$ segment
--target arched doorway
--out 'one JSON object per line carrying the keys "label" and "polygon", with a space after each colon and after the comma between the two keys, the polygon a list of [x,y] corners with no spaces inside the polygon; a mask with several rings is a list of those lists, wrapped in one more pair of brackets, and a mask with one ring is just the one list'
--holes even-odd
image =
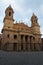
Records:
{"label": "arched doorway", "polygon": [[23,43],[21,43],[21,51],[23,51]]}

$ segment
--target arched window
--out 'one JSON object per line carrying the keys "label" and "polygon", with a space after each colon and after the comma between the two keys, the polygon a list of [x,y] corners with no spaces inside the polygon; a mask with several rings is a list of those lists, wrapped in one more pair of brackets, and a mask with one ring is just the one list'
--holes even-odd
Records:
{"label": "arched window", "polygon": [[17,39],[17,35],[14,35],[14,39]]}
{"label": "arched window", "polygon": [[11,12],[9,12],[9,16],[11,16]]}
{"label": "arched window", "polygon": [[9,39],[9,34],[7,36]]}

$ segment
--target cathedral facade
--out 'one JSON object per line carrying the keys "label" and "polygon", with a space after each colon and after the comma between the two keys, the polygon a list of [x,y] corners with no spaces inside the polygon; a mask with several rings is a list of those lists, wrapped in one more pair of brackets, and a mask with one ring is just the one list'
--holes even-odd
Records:
{"label": "cathedral facade", "polygon": [[11,6],[9,6],[5,11],[5,16],[3,21],[4,25],[2,30],[2,34],[0,35],[1,39],[1,48],[2,50],[15,51],[36,51],[34,50],[38,51],[36,50],[40,51],[42,46],[41,41],[41,37],[40,26],[39,25],[37,16],[33,13],[33,15],[31,17],[31,27],[28,26],[23,23],[15,23],[15,19],[14,21],[13,16],[14,12]]}

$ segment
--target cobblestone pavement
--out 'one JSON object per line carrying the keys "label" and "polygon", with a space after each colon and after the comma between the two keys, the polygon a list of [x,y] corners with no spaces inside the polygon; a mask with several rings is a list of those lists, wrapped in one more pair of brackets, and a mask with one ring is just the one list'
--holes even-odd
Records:
{"label": "cobblestone pavement", "polygon": [[43,65],[43,52],[10,52],[0,51],[0,65]]}

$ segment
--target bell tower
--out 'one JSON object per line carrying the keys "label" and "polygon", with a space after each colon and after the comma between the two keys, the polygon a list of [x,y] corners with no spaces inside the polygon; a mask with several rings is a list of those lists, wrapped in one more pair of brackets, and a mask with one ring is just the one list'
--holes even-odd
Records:
{"label": "bell tower", "polygon": [[38,21],[38,20],[37,16],[33,13],[32,17],[31,18],[31,26],[39,26]]}
{"label": "bell tower", "polygon": [[39,25],[37,16],[33,13],[32,17],[31,18],[31,26],[33,30],[33,33],[36,34],[40,34],[40,26]]}
{"label": "bell tower", "polygon": [[35,37],[35,41],[36,39],[35,43],[41,43],[41,37],[40,26],[39,25],[37,16],[33,13],[33,14],[31,18],[31,24],[32,32]]}
{"label": "bell tower", "polygon": [[5,17],[3,23],[4,21],[4,28],[12,28],[14,23],[14,21],[13,16],[14,12],[11,6],[9,6],[5,11]]}

